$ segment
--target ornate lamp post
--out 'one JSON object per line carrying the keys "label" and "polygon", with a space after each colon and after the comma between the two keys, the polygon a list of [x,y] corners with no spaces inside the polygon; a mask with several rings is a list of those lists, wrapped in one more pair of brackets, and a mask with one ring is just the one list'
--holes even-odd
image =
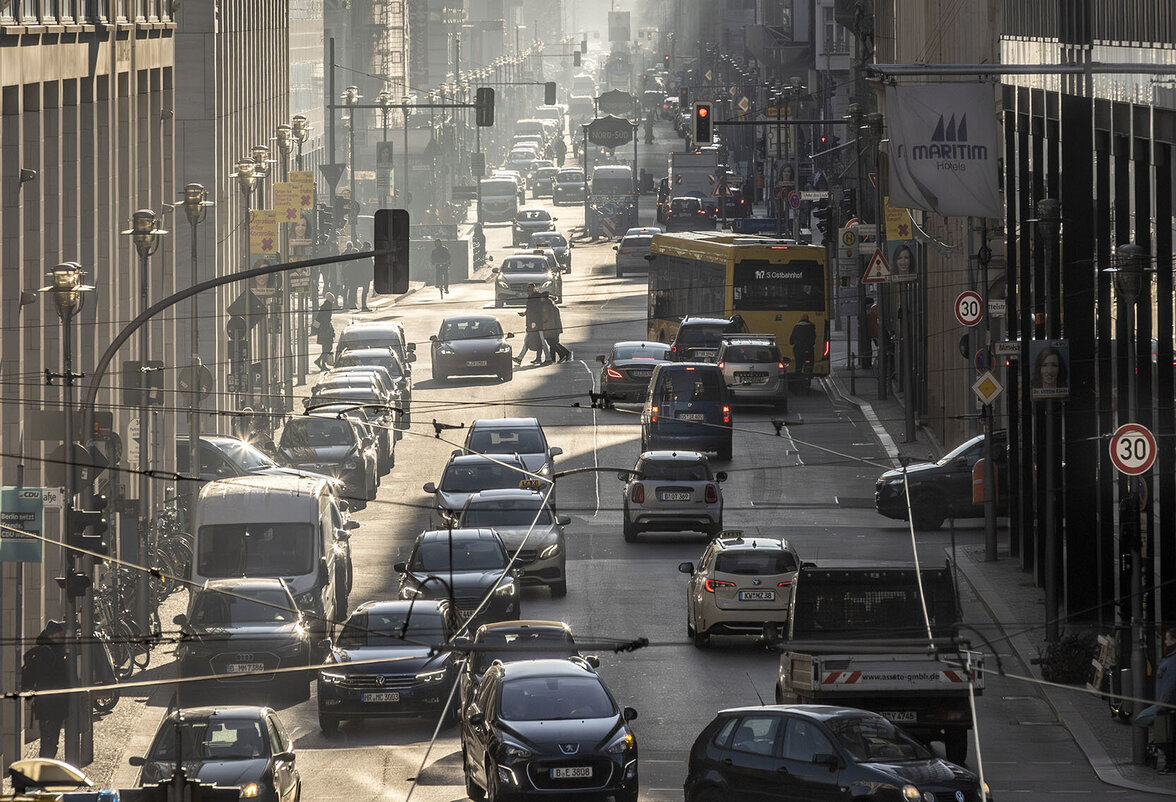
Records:
{"label": "ornate lamp post", "polygon": [[303,168],[303,148],[304,144],[309,138],[311,127],[306,116],[301,114],[296,114],[292,119],[292,132],[293,138],[297,145],[296,168],[301,171]]}
{"label": "ornate lamp post", "polygon": [[350,194],[348,211],[350,239],[354,242],[357,237],[356,226],[357,214],[355,134],[357,111],[355,107],[362,98],[356,86],[347,86],[342,95],[342,102],[350,108],[348,116],[349,145],[348,154],[349,190]]}
{"label": "ornate lamp post", "polygon": [[[244,203],[244,234],[242,238],[242,269],[249,268],[249,225],[252,194],[259,178],[256,172],[257,165],[251,157],[243,157],[236,162],[235,171],[230,175],[236,182]],[[246,315],[245,341],[248,343],[252,338],[253,324],[253,307],[250,301],[251,289],[247,288],[244,294]],[[244,394],[243,384],[238,380],[238,402]],[[237,375],[242,376],[247,374],[247,364]],[[246,346],[245,356],[248,362],[251,350]]]}
{"label": "ornate lamp post", "polygon": [[[202,365],[198,347],[198,295],[191,298],[190,311],[190,333],[192,386],[190,392],[189,431],[189,471],[198,472],[199,460],[200,421],[199,414],[201,390],[199,382]],[[183,209],[191,228],[191,282],[194,286],[198,281],[198,251],[197,226],[205,220],[209,206],[214,206],[213,202],[207,200],[207,192],[203,185],[196,183],[190,183],[185,186],[183,199],[180,205]]]}

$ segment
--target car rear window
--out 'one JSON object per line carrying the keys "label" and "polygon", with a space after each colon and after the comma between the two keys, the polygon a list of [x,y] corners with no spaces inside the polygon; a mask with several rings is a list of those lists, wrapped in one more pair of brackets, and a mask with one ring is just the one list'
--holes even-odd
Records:
{"label": "car rear window", "polygon": [[706,481],[711,478],[705,462],[686,462],[678,460],[645,460],[640,465],[638,469],[646,480],[656,480],[690,481],[694,482]]}
{"label": "car rear window", "polygon": [[671,200],[671,211],[691,211],[700,208],[700,202],[696,199],[680,198]]}
{"label": "car rear window", "polygon": [[440,487],[442,492],[472,493],[490,489],[518,488],[518,482],[528,475],[520,468],[488,461],[480,463],[452,464],[446,469]]}
{"label": "car rear window", "polygon": [[545,451],[542,435],[536,430],[507,430],[483,429],[472,432],[467,449],[473,453],[494,454],[531,454]]}
{"label": "car rear window", "polygon": [[583,173],[575,172],[559,172],[556,177],[557,182],[564,183],[582,183],[585,179]]}
{"label": "car rear window", "polygon": [[694,401],[721,401],[724,385],[722,374],[717,370],[693,368],[665,371],[661,378],[659,388],[660,403],[680,403]]}
{"label": "car rear window", "polygon": [[504,261],[501,270],[502,273],[519,272],[527,272],[542,271],[547,269],[547,259],[544,257],[534,257],[532,258],[509,258]]}
{"label": "car rear window", "polygon": [[280,442],[281,448],[310,448],[340,446],[351,446],[355,440],[355,434],[351,424],[342,420],[312,416],[292,418],[284,426]]}
{"label": "car rear window", "polygon": [[720,343],[722,335],[726,333],[727,325],[688,325],[680,328],[675,339],[676,343],[691,346],[700,346],[717,347]]}
{"label": "car rear window", "polygon": [[797,565],[794,557],[790,552],[782,550],[740,550],[720,553],[716,558],[715,572],[742,575],[770,575],[791,572],[797,570]]}
{"label": "car rear window", "polygon": [[637,236],[625,237],[622,241],[621,248],[638,248],[647,249],[651,247],[652,235],[644,236]]}
{"label": "car rear window", "polygon": [[728,346],[723,353],[723,359],[728,362],[741,363],[779,363],[780,357],[778,349],[773,346],[749,346]]}
{"label": "car rear window", "polygon": [[631,346],[615,346],[613,355],[614,360],[640,359],[657,360],[663,360],[667,359],[669,349],[668,345],[652,346],[633,345]]}

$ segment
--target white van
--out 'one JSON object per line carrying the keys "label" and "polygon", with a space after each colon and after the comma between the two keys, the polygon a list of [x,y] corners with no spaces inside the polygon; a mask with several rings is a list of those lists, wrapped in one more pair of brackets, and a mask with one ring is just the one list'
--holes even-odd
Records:
{"label": "white van", "polygon": [[631,167],[620,165],[604,165],[594,169],[592,177],[591,188],[592,195],[615,196],[630,195],[634,193],[633,174]]}
{"label": "white van", "polygon": [[313,642],[320,642],[330,636],[333,624],[347,617],[347,599],[353,578],[349,541],[350,533],[359,523],[344,520],[332,480],[325,477],[248,475],[210,482],[202,489],[196,502],[191,580],[198,589],[208,580],[244,577],[285,579],[297,604],[310,622]]}
{"label": "white van", "polygon": [[511,221],[517,216],[520,186],[517,182],[507,177],[493,177],[479,181],[478,221],[483,223]]}

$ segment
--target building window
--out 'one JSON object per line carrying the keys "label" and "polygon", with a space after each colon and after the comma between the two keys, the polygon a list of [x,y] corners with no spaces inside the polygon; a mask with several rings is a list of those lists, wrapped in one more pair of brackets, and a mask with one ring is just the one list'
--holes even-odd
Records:
{"label": "building window", "polygon": [[824,35],[825,55],[844,54],[849,52],[848,45],[849,32],[846,28],[835,21],[833,6],[827,6],[822,8]]}
{"label": "building window", "polygon": [[27,22],[34,23],[39,21],[39,15],[38,0],[21,0],[21,20]]}
{"label": "building window", "polygon": [[74,0],[58,0],[59,21],[72,21],[74,17]]}
{"label": "building window", "polygon": [[402,63],[403,59],[403,54],[398,51],[393,51],[391,54],[391,63],[397,64]]}

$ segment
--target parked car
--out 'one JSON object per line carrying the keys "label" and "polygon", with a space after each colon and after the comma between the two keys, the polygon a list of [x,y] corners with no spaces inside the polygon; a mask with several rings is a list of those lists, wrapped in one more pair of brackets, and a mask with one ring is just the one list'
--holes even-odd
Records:
{"label": "parked car", "polygon": [[654,366],[669,362],[669,346],[664,343],[649,341],[623,341],[614,344],[608,355],[598,355],[597,359],[602,365],[600,377],[600,392],[606,395],[608,404],[617,401],[643,402],[647,395]]}
{"label": "parked car", "polygon": [[256,799],[268,802],[295,802],[300,799],[301,783],[293,742],[275,711],[267,707],[192,707],[171,711],[161,721],[146,755],[130,757],[130,765],[141,767],[134,786],[141,788],[170,780],[179,759],[189,779],[214,786],[239,788],[241,799]]}
{"label": "parked car", "polygon": [[689,451],[649,451],[639,455],[632,471],[618,472],[618,478],[625,483],[622,494],[624,515],[623,534],[626,542],[634,542],[642,531],[698,531],[713,538],[722,530],[723,500],[720,484],[728,479],[725,472],[712,473],[706,457],[700,453]]}
{"label": "parked car", "polygon": [[[983,504],[973,503],[973,469],[984,454],[984,436],[980,435],[964,442],[935,462],[915,463],[901,469],[886,471],[876,480],[875,505],[878,512],[888,518],[906,521],[909,517],[904,482],[909,484],[911,505],[916,529],[937,530],[947,518],[980,518],[984,516]],[[1008,455],[1007,432],[996,430],[993,439],[994,466],[997,482],[996,506],[998,515],[1008,514]]]}
{"label": "parked car", "polygon": [[394,564],[393,568],[399,575],[399,594],[402,599],[453,599],[459,619],[469,621],[471,627],[494,621],[517,619],[521,616],[520,569],[510,568],[510,559],[500,537],[494,530],[482,528],[454,528],[425,531],[418,535],[407,561]]}
{"label": "parked car", "polygon": [[403,323],[393,320],[352,322],[343,328],[336,343],[335,354],[336,360],[348,350],[385,347],[391,348],[399,358],[411,385],[412,363],[416,361],[416,344],[408,340]]}
{"label": "parked car", "polygon": [[444,381],[454,375],[495,375],[502,381],[510,381],[513,375],[513,350],[508,341],[514,336],[512,332],[504,332],[498,320],[490,315],[461,315],[448,317],[442,321],[438,334],[430,337],[432,374],[435,381]]}
{"label": "parked car", "polygon": [[398,393],[396,404],[404,411],[396,417],[396,426],[400,429],[407,429],[411,422],[412,382],[410,369],[390,346],[379,348],[367,348],[347,349],[335,359],[335,367],[340,368],[360,366],[380,366],[387,370]]}

